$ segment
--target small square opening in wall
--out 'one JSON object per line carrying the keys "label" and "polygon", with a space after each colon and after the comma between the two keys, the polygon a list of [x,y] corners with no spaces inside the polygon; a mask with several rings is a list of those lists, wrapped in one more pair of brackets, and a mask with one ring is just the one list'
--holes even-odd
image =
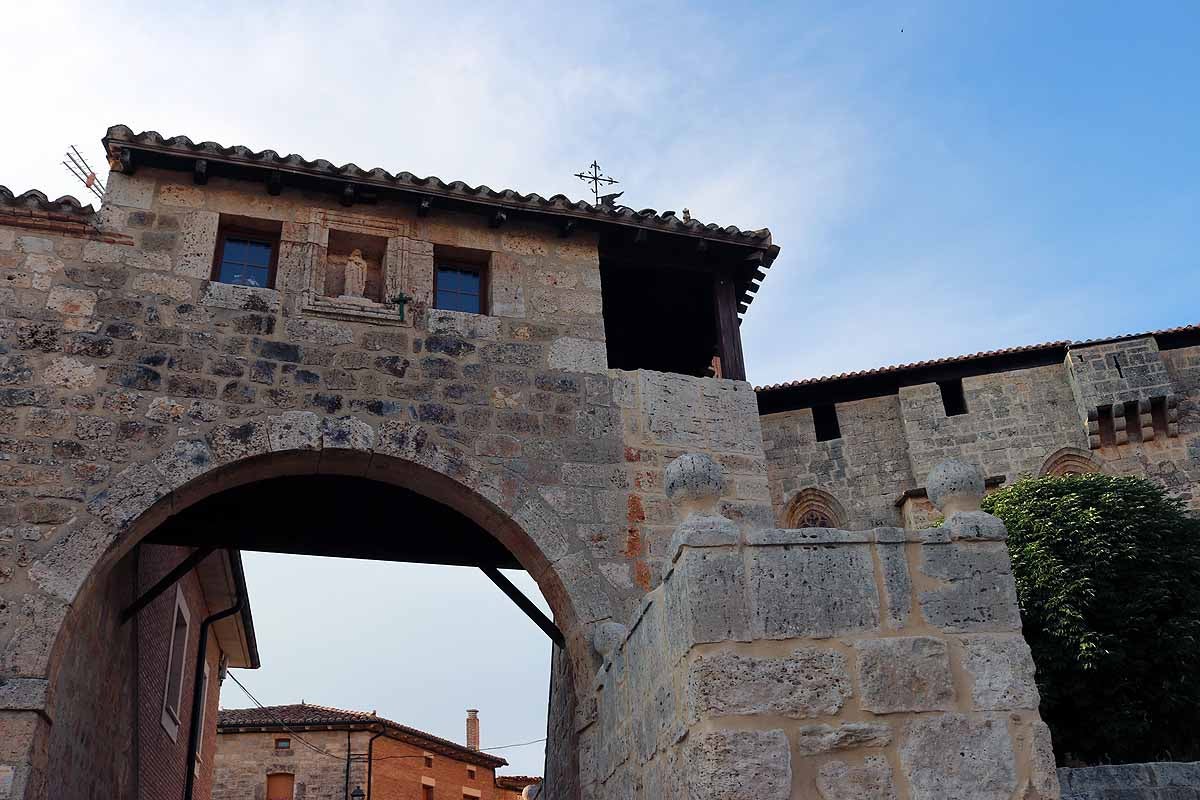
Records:
{"label": "small square opening in wall", "polygon": [[427,768],[433,768],[433,756],[426,754],[424,757],[424,766]]}
{"label": "small square opening in wall", "polygon": [[938,382],[942,403],[946,416],[954,416],[968,414],[968,409],[961,378]]}
{"label": "small square opening in wall", "polygon": [[842,438],[835,404],[816,405],[812,408],[814,427],[817,441],[828,441]]}
{"label": "small square opening in wall", "polygon": [[275,738],[274,745],[276,750],[291,750],[291,742],[290,738]]}

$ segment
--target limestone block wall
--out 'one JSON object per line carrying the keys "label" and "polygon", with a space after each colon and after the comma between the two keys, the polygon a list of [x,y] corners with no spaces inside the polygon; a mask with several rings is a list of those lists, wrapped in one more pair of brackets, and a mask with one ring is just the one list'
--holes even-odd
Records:
{"label": "limestone block wall", "polygon": [[828,529],[742,529],[717,513],[695,502],[674,537],[672,558],[660,587],[647,596],[627,628],[596,644],[607,656],[595,680],[594,705],[579,713],[582,796],[751,800],[879,798],[1005,800],[1059,797],[1050,734],[1040,719],[1032,659],[1023,638],[1001,522],[976,510],[953,512],[943,528],[919,531],[884,528],[858,532]]}
{"label": "limestone block wall", "polygon": [[1131,764],[1059,769],[1058,774],[1064,800],[1200,800],[1200,762],[1156,762],[1143,764]]}
{"label": "limestone block wall", "polygon": [[811,408],[762,417],[764,444],[769,463],[770,489],[778,524],[784,524],[788,501],[804,488],[815,487],[832,494],[849,513],[842,524],[854,528],[894,524],[896,520],[895,500],[899,493],[916,486],[909,457],[899,398],[894,395],[837,405],[842,438],[820,442],[816,440]]}
{"label": "limestone block wall", "polygon": [[[932,518],[929,505],[920,497],[901,498],[923,488],[921,478],[943,459],[956,458],[979,464],[987,476],[1008,484],[1023,475],[1043,474],[1067,454],[1074,468],[1145,477],[1158,482],[1196,511],[1200,506],[1200,346],[1159,351],[1152,336],[1129,341],[1073,348],[1065,363],[963,378],[967,414],[947,416],[936,382],[903,387],[895,394],[836,404],[842,437],[829,441],[817,442],[810,408],[770,414],[761,418],[771,495],[777,525],[786,523],[793,500],[812,489],[827,494],[843,513],[842,525],[855,530],[888,525],[920,526]],[[1169,395],[1169,435],[1156,435],[1143,441],[1117,441],[1100,447],[1089,435],[1088,406],[1094,414],[1096,405],[1140,401]],[[1152,433],[1151,412],[1143,416]],[[1112,357],[1122,365],[1119,374]],[[1120,413],[1116,425],[1125,425]]]}

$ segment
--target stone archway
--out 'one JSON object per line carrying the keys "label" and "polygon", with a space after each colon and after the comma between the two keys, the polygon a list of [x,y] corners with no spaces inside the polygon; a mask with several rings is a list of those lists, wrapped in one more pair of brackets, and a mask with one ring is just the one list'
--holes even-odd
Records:
{"label": "stone archway", "polygon": [[1059,477],[1076,474],[1087,474],[1101,472],[1103,467],[1087,451],[1072,447],[1063,447],[1047,457],[1039,471],[1039,476],[1052,476]]}
{"label": "stone archway", "polygon": [[847,519],[846,513],[840,502],[828,492],[811,487],[796,492],[788,501],[784,516],[785,525],[789,528],[821,527],[826,528],[845,528]]}
{"label": "stone archway", "polygon": [[[496,538],[529,572],[548,601],[565,639],[566,663],[555,672],[588,680],[597,664],[590,642],[592,626],[613,616],[613,602],[569,533],[570,526],[538,491],[513,471],[477,460],[458,448],[435,441],[422,426],[411,423],[385,423],[377,428],[353,417],[331,418],[308,412],[288,412],[259,421],[215,427],[204,439],[180,439],[151,463],[130,466],[87,502],[88,514],[72,521],[63,537],[29,571],[41,592],[35,595],[20,672],[40,694],[29,729],[29,771],[25,796],[37,796],[62,738],[105,727],[96,723],[105,708],[125,701],[95,673],[107,640],[119,627],[115,617],[122,604],[112,598],[106,571],[165,522],[207,499],[238,487],[273,478],[319,475],[356,477],[400,487],[453,509]],[[570,678],[576,696],[589,688]]]}

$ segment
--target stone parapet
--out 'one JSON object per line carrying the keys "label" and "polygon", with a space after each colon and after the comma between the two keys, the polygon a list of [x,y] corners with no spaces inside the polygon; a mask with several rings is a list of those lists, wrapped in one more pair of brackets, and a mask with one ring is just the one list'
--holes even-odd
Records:
{"label": "stone parapet", "polygon": [[579,714],[581,796],[779,800],[790,798],[973,798],[1058,798],[1049,731],[1039,718],[1033,660],[1023,638],[1001,522],[979,511],[959,511],[941,528],[919,531],[888,528],[854,532],[830,529],[747,529],[734,535],[709,511],[698,511],[680,524],[661,586],[644,599],[620,644],[609,645],[594,687],[595,701]]}

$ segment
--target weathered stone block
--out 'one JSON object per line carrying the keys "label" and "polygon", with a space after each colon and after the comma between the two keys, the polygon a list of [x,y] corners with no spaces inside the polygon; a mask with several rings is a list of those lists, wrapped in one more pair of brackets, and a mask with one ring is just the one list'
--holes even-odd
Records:
{"label": "weathered stone block", "polygon": [[724,652],[696,657],[691,663],[688,674],[689,716],[694,719],[710,716],[741,715],[775,715],[796,718],[810,718],[837,714],[853,692],[846,657],[834,650],[801,647],[785,658],[772,658]]}
{"label": "weathered stone block", "polygon": [[196,210],[182,216],[175,270],[176,274],[189,278],[206,279],[212,274],[217,232],[219,224],[219,213]]}
{"label": "weathered stone block", "polygon": [[207,444],[201,440],[178,440],[173,444],[172,448],[161,455],[154,462],[155,466],[166,479],[170,488],[175,489],[207,471],[212,463],[212,454]]}
{"label": "weathered stone block", "polygon": [[908,623],[913,602],[912,585],[907,562],[906,545],[901,543],[880,543],[875,546],[882,573],[888,612],[886,621],[889,628],[899,629],[905,627]]}
{"label": "weathered stone block", "polygon": [[980,710],[1038,709],[1040,698],[1035,681],[1035,668],[1029,647],[1022,636],[1018,635],[983,635],[963,637],[963,666],[973,678],[972,698],[974,707]]}
{"label": "weathered stone block", "polygon": [[1015,588],[1006,544],[996,542],[928,545],[921,546],[921,571],[927,576],[944,582],[941,587],[920,593],[919,600],[922,614],[930,624],[950,632],[1020,630],[1020,619]]}
{"label": "weathered stone block", "polygon": [[840,750],[864,747],[885,747],[892,742],[892,728],[886,724],[878,723],[853,722],[838,725],[820,724],[801,726],[796,732],[797,751],[803,755],[813,755]]}
{"label": "weathered stone block", "polygon": [[267,313],[274,313],[278,311],[281,303],[281,296],[279,292],[271,289],[228,284],[211,281],[204,285],[199,301],[202,306]]}
{"label": "weathered stone block", "polygon": [[929,711],[953,708],[955,696],[947,646],[943,640],[930,637],[916,636],[858,641],[854,646],[859,665],[859,680],[862,693],[861,704],[864,709],[879,714],[907,711]]}
{"label": "weathered stone block", "polygon": [[913,719],[907,724],[904,740],[899,749],[900,758],[910,786],[912,800],[942,800],[953,797],[970,798],[974,800],[1009,800],[1017,787],[1015,759],[1012,742],[1004,718],[977,718],[959,714],[945,714]]}
{"label": "weathered stone block", "polygon": [[46,308],[68,316],[90,316],[94,314],[98,297],[96,292],[88,290],[74,289],[59,285],[52,288],[49,293],[46,303]]}
{"label": "weathered stone block", "polygon": [[673,657],[680,656],[696,643],[732,641],[747,641],[749,637],[748,613],[745,598],[745,581],[741,553],[731,548],[699,548],[685,550],[678,560],[666,590],[667,616],[673,623],[667,628]]}
{"label": "weathered stone block", "polygon": [[821,766],[818,772],[816,784],[822,800],[894,800],[897,796],[893,781],[891,766],[886,758],[881,756],[867,756],[860,767],[838,760],[829,762]]}
{"label": "weathered stone block", "polygon": [[548,366],[552,369],[584,373],[605,373],[607,369],[607,355],[605,342],[566,337],[555,340],[551,343],[547,358]]}
{"label": "weathered stone block", "polygon": [[755,638],[820,638],[877,629],[879,625],[879,599],[875,584],[873,560],[868,545],[756,547],[749,548],[747,580],[751,599],[751,631]]}
{"label": "weathered stone block", "polygon": [[323,434],[322,418],[313,412],[290,411],[276,417],[270,417],[268,422],[269,428],[268,436],[271,451],[276,452],[288,450],[315,450],[320,448]]}
{"label": "weathered stone block", "polygon": [[719,731],[695,734],[689,737],[685,756],[690,800],[787,800],[790,796],[791,770],[788,740],[783,730],[763,731]]}

